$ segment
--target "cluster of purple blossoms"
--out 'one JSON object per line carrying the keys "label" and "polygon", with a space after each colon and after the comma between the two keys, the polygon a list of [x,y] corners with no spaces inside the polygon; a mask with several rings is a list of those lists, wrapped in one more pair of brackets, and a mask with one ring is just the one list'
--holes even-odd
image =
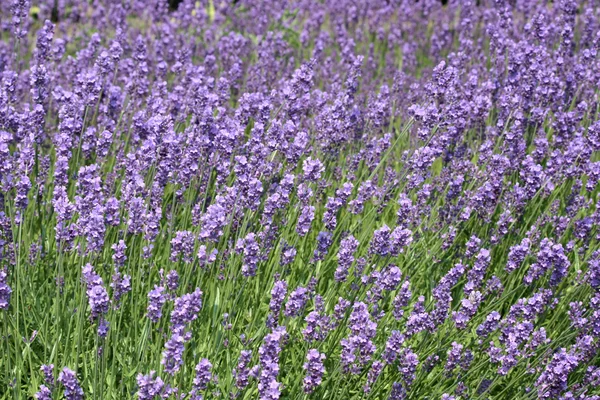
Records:
{"label": "cluster of purple blossoms", "polygon": [[204,358],[196,365],[195,370],[195,377],[193,381],[193,388],[190,393],[191,399],[200,399],[203,397],[197,393],[207,389],[209,383],[213,380],[212,365],[208,359]]}
{"label": "cluster of purple blossoms", "polygon": [[278,279],[275,283],[271,292],[271,297],[269,305],[270,313],[267,321],[267,325],[271,328],[275,327],[278,323],[280,312],[284,302],[288,287],[287,282]]}
{"label": "cluster of purple blossoms", "polygon": [[238,246],[243,249],[243,257],[242,272],[243,276],[248,277],[255,276],[260,258],[260,247],[256,240],[254,233],[249,233],[246,237],[238,242]]}
{"label": "cluster of purple blossoms", "polygon": [[529,253],[531,242],[528,238],[524,238],[520,244],[511,247],[508,256],[508,258],[505,269],[509,273],[514,271],[519,268]]}
{"label": "cluster of purple blossoms", "polygon": [[191,262],[193,258],[194,248],[195,236],[192,232],[188,231],[177,231],[174,237],[171,241],[171,261],[177,261],[181,257],[183,261],[187,263]]}
{"label": "cluster of purple blossoms", "polygon": [[302,209],[297,221],[296,231],[300,237],[305,236],[309,232],[310,228],[315,216],[315,207],[310,205],[305,205]]}
{"label": "cluster of purple blossoms", "polygon": [[342,352],[341,355],[341,364],[344,372],[354,374],[358,374],[362,368],[370,361],[372,356],[376,349],[372,340],[375,336],[376,332],[377,324],[371,320],[367,305],[361,302],[353,304],[351,315],[348,320],[348,325],[351,334],[346,338],[341,341]]}
{"label": "cluster of purple blossoms", "polygon": [[123,240],[119,240],[119,242],[112,245],[111,248],[114,252],[112,258],[114,262],[117,267],[121,267],[125,265],[125,262],[127,258],[126,254],[127,247],[124,241]]}
{"label": "cluster of purple blossoms", "polygon": [[7,283],[7,273],[6,269],[1,269],[0,272],[0,309],[6,309],[9,307],[12,290]]}
{"label": "cluster of purple blossoms", "polygon": [[194,292],[182,295],[174,300],[174,305],[173,310],[171,313],[170,325],[172,331],[177,332],[181,331],[190,323],[197,319],[198,315],[202,306],[202,292],[198,287]]}
{"label": "cluster of purple blossoms", "polygon": [[447,272],[448,273],[441,278],[437,286],[432,290],[433,297],[435,301],[435,309],[430,313],[434,323],[437,327],[444,322],[448,316],[453,298],[452,297],[452,289],[463,275],[465,271],[465,266],[461,264],[457,264]]}
{"label": "cluster of purple blossoms", "polygon": [[310,349],[307,354],[306,358],[306,362],[304,363],[303,368],[306,372],[303,382],[304,388],[304,392],[310,394],[321,384],[322,380],[325,370],[323,363],[326,357],[325,354],[320,353],[317,349]]}
{"label": "cluster of purple blossoms", "polygon": [[191,333],[189,330],[189,324],[197,319],[202,306],[202,291],[197,288],[194,292],[182,295],[174,300],[173,309],[171,313],[170,326],[171,335],[169,339],[166,343],[163,351],[161,363],[164,367],[166,372],[172,375],[179,371],[183,363],[183,354],[185,347],[185,343],[191,339]]}
{"label": "cluster of purple blossoms", "polygon": [[86,286],[86,292],[91,311],[90,320],[95,321],[101,319],[98,328],[98,334],[102,337],[106,336],[108,329],[108,324],[103,316],[108,312],[110,304],[110,299],[101,277],[96,274],[91,264],[86,264],[82,269],[82,278]]}
{"label": "cluster of purple blossoms", "polygon": [[330,316],[325,314],[324,305],[324,300],[322,296],[316,294],[314,302],[316,308],[305,317],[306,327],[302,330],[302,334],[305,340],[310,341],[324,341],[331,329],[333,329],[333,322]]}
{"label": "cluster of purple blossoms", "polygon": [[461,308],[457,311],[453,312],[452,317],[458,329],[466,329],[467,324],[476,313],[479,306],[484,296],[478,291],[474,291],[470,293],[468,298],[463,298],[461,301]]}
{"label": "cluster of purple blossoms", "polygon": [[66,400],[83,400],[84,396],[84,392],[80,385],[75,372],[66,367],[59,373],[58,381],[64,388],[64,392]]}
{"label": "cluster of purple blossoms", "polygon": [[147,315],[150,320],[155,323],[159,321],[162,316],[162,309],[167,300],[167,295],[164,287],[155,285],[154,289],[148,293],[148,298]]}
{"label": "cluster of purple blossoms", "polygon": [[321,231],[317,236],[317,247],[314,252],[314,256],[313,261],[320,261],[324,259],[328,252],[331,245],[332,245],[333,239],[332,241],[333,236],[331,232]]}
{"label": "cluster of purple blossoms", "polygon": [[286,305],[284,315],[287,317],[295,317],[299,315],[304,308],[309,297],[310,293],[308,289],[304,287],[299,287],[290,293]]}
{"label": "cluster of purple blossoms", "polygon": [[486,272],[491,260],[490,252],[486,249],[481,249],[476,256],[474,264],[472,268],[468,271],[467,275],[469,280],[465,286],[465,294],[469,295],[468,294],[477,288],[482,284],[485,277]]}
{"label": "cluster of purple blossoms", "polygon": [[313,159],[309,157],[303,161],[303,171],[305,180],[313,182],[317,182],[321,177],[321,175],[325,169],[322,162],[317,159]]}
{"label": "cluster of purple blossoms", "polygon": [[40,385],[39,391],[33,396],[38,400],[52,400],[52,390],[55,386],[54,373],[54,367],[53,363],[48,365],[42,365],[40,368],[44,376],[44,380],[45,384]]}
{"label": "cluster of purple blossoms", "polygon": [[351,235],[341,240],[339,249],[338,254],[338,265],[335,271],[335,280],[339,282],[345,281],[348,275],[349,270],[351,266],[354,261],[354,254],[358,248],[359,242]]}
{"label": "cluster of purple blossoms", "polygon": [[260,399],[264,400],[279,399],[281,395],[282,384],[277,381],[280,369],[279,364],[279,357],[282,347],[287,335],[285,327],[278,327],[271,333],[265,336],[263,344],[259,349],[259,353],[260,373],[258,381],[258,387]]}
{"label": "cluster of purple blossoms", "polygon": [[243,389],[248,386],[251,374],[251,370],[249,366],[251,362],[252,352],[247,350],[242,350],[239,357],[236,367],[233,372],[233,376],[235,379],[237,389]]}
{"label": "cluster of purple blossoms", "polygon": [[206,245],[200,245],[196,256],[199,263],[202,268],[205,268],[216,261],[218,253],[218,249],[214,249],[207,253],[207,249]]}
{"label": "cluster of purple blossoms", "polygon": [[148,375],[138,374],[136,380],[137,380],[138,390],[136,394],[140,400],[154,400],[164,396],[168,392],[167,387],[161,378],[157,376],[155,377],[156,371],[150,371]]}
{"label": "cluster of purple blossoms", "polygon": [[565,276],[570,265],[570,262],[565,254],[565,250],[561,244],[556,244],[546,238],[540,244],[540,249],[537,254],[537,259],[535,263],[531,264],[527,273],[524,278],[524,282],[529,285],[541,277],[547,272],[552,270],[552,273],[550,277],[550,284],[554,286],[560,283]]}

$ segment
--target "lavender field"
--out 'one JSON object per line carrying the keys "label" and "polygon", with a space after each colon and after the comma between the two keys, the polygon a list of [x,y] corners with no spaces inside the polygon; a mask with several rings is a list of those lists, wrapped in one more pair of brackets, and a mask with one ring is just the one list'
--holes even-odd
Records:
{"label": "lavender field", "polygon": [[419,400],[516,399],[600,400],[600,25],[600,3],[596,0],[449,0],[447,5],[435,0],[184,0],[179,3],[163,0],[0,0],[0,400],[243,399]]}

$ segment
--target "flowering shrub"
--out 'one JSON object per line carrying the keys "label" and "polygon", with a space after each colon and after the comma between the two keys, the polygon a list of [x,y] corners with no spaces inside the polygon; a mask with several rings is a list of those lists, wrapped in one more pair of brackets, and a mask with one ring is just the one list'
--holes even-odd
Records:
{"label": "flowering shrub", "polygon": [[596,1],[466,0],[448,2],[400,0],[254,1],[183,0],[171,11],[167,1],[6,0],[0,6],[0,399],[300,399],[600,399],[600,201],[600,132],[598,86],[600,79],[600,10]]}

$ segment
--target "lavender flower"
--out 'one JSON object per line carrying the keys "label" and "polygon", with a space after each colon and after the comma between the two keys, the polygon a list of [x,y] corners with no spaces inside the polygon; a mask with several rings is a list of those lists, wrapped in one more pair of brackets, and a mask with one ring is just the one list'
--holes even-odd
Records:
{"label": "lavender flower", "polygon": [[180,368],[183,364],[183,354],[185,347],[185,343],[189,338],[189,337],[179,334],[178,331],[174,331],[169,340],[165,344],[165,348],[162,355],[161,365],[164,365],[165,372],[169,374],[174,375]]}
{"label": "lavender flower", "polygon": [[118,240],[120,241],[116,244],[112,244],[111,248],[114,252],[112,258],[114,262],[117,267],[123,267],[127,258],[125,252],[127,248],[127,247],[124,241],[122,240]]}
{"label": "lavender flower", "polygon": [[197,319],[200,310],[202,306],[202,292],[198,287],[194,292],[186,294],[175,299],[173,311],[171,313],[171,328],[172,332],[182,332],[186,325]]}
{"label": "lavender flower", "polygon": [[40,400],[52,400],[52,393],[50,389],[48,387],[44,385],[40,385],[40,388],[38,392],[34,395],[35,399]]}
{"label": "lavender flower", "polygon": [[195,237],[193,233],[189,231],[177,231],[174,237],[171,241],[171,261],[178,261],[180,254],[185,263],[190,263],[192,260],[194,245]]}
{"label": "lavender flower", "polygon": [[136,379],[138,387],[137,396],[139,400],[154,400],[160,397],[164,394],[165,385],[163,381],[160,377],[154,377],[156,373],[155,371],[149,371],[151,372],[147,375],[138,374]]}
{"label": "lavender flower", "polygon": [[252,352],[247,350],[242,350],[239,357],[237,365],[233,372],[233,376],[235,377],[236,387],[239,389],[243,389],[247,386],[249,382],[250,372],[249,366],[251,361]]}
{"label": "lavender flower", "polygon": [[354,260],[354,254],[358,248],[359,242],[351,235],[350,235],[344,239],[340,242],[340,247],[338,253],[338,265],[335,272],[335,280],[339,282],[345,281],[348,275],[348,271],[352,264]]}
{"label": "lavender flower", "polygon": [[209,240],[213,242],[217,241],[223,233],[223,229],[226,224],[226,209],[219,204],[213,204],[208,207],[206,214],[201,219],[202,230],[199,235],[200,239]]}
{"label": "lavender flower", "polygon": [[445,367],[446,372],[450,374],[452,373],[454,369],[458,366],[461,361],[463,353],[463,345],[460,344],[453,341],[451,349],[447,353],[447,359]]}
{"label": "lavender flower", "polygon": [[260,249],[258,244],[256,241],[254,233],[249,233],[243,240],[242,244],[243,248],[244,258],[244,262],[242,266],[242,275],[246,277],[250,277],[256,275],[257,266],[259,261],[259,253]]}
{"label": "lavender flower", "polygon": [[108,294],[103,284],[102,278],[94,272],[92,264],[86,264],[82,270],[82,275],[87,287],[86,293],[88,297],[89,304],[91,311],[91,319],[95,320],[104,314],[108,312],[110,302]]}
{"label": "lavender flower", "polygon": [[305,180],[314,182],[318,181],[321,177],[322,172],[324,171],[324,167],[321,161],[317,159],[313,160],[314,159],[310,158],[305,159],[303,163],[303,167],[304,177]]}
{"label": "lavender flower", "polygon": [[511,247],[508,256],[508,260],[505,269],[507,272],[511,272],[517,269],[521,265],[528,253],[531,243],[528,238],[524,238],[520,244]]}
{"label": "lavender flower", "polygon": [[326,255],[327,255],[329,248],[332,244],[332,234],[328,232],[320,231],[317,237],[317,248],[314,252],[314,260],[317,261],[323,260]]}
{"label": "lavender flower", "polygon": [[477,327],[476,331],[478,336],[486,337],[487,336],[498,328],[501,316],[497,311],[493,311],[487,315],[485,321]]}
{"label": "lavender flower", "polygon": [[556,398],[567,389],[567,381],[569,373],[573,371],[579,364],[578,358],[568,352],[563,348],[553,355],[552,359],[538,379],[536,385],[539,399],[545,399]]}
{"label": "lavender flower", "polygon": [[461,302],[461,308],[458,312],[453,312],[452,317],[458,329],[462,329],[466,328],[467,324],[470,320],[475,314],[483,298],[482,294],[478,291],[474,291],[470,293],[468,298],[464,298]]}
{"label": "lavender flower", "polygon": [[304,392],[310,394],[321,384],[323,375],[325,371],[323,364],[323,360],[326,358],[325,354],[319,353],[318,349],[310,349],[307,354],[306,359],[307,361],[303,364],[303,369],[307,372],[303,381],[304,388]]}
{"label": "lavender flower", "polygon": [[480,286],[483,281],[488,266],[489,266],[491,259],[489,250],[485,249],[481,249],[478,253],[473,267],[468,273],[469,280],[465,288],[465,293],[468,295],[471,291]]}
{"label": "lavender flower", "polygon": [[407,279],[402,285],[393,301],[394,311],[393,310],[394,316],[397,320],[400,320],[404,314],[404,308],[408,306],[412,293],[410,290],[410,283]]}
{"label": "lavender flower", "polygon": [[10,299],[12,291],[12,289],[8,286],[7,281],[7,273],[6,269],[1,269],[0,272],[0,309],[8,309],[10,303]]}
{"label": "lavender flower", "polygon": [[269,304],[269,308],[271,312],[268,318],[267,323],[268,327],[273,328],[278,322],[279,316],[287,291],[288,283],[282,280],[275,281],[275,283],[271,292],[271,299]]}
{"label": "lavender flower", "polygon": [[375,254],[382,256],[386,256],[390,253],[391,241],[391,232],[390,228],[386,225],[374,232],[373,237],[370,244],[369,252]]}
{"label": "lavender flower", "polygon": [[534,280],[538,279],[546,272],[553,268],[550,280],[551,285],[557,285],[566,276],[568,267],[570,266],[570,262],[564,252],[564,247],[560,244],[555,244],[547,238],[540,243],[540,249],[537,254],[537,262],[531,265],[524,279],[525,284],[532,284]]}
{"label": "lavender flower", "polygon": [[286,304],[285,312],[284,313],[286,317],[294,317],[298,316],[303,309],[308,299],[309,292],[307,288],[303,287],[298,287],[291,293]]}
{"label": "lavender flower", "polygon": [[315,207],[307,205],[308,206],[303,207],[297,223],[296,230],[299,236],[305,236],[309,231],[313,220],[315,215]]}
{"label": "lavender flower", "polygon": [[110,286],[113,290],[113,296],[112,300],[114,309],[118,309],[120,305],[120,300],[123,295],[131,291],[131,277],[128,275],[122,275],[119,271],[117,267],[115,269]]}
{"label": "lavender flower", "polygon": [[206,389],[213,378],[211,370],[212,370],[212,365],[208,359],[204,358],[196,365],[195,370],[196,374],[193,383],[193,388],[191,394],[194,394],[198,392]]}
{"label": "lavender flower", "polygon": [[321,341],[325,339],[328,333],[333,326],[331,318],[324,313],[324,299],[319,295],[315,295],[315,309],[307,315],[305,319],[306,325],[302,332],[305,340],[310,341]]}
{"label": "lavender flower", "polygon": [[296,256],[297,252],[295,248],[287,245],[284,245],[284,247],[281,254],[280,264],[283,266],[290,264],[293,262]]}
{"label": "lavender flower", "polygon": [[402,351],[402,347],[406,339],[405,335],[402,334],[398,331],[392,331],[386,343],[385,351],[383,357],[386,363],[391,364],[396,360],[398,356]]}
{"label": "lavender flower", "polygon": [[472,236],[467,242],[465,246],[466,246],[465,256],[466,258],[470,258],[474,256],[480,248],[481,240],[475,236]]}
{"label": "lavender flower", "polygon": [[80,386],[77,378],[75,372],[66,367],[59,373],[58,382],[61,383],[64,388],[64,392],[66,400],[83,400],[84,396],[84,392]]}
{"label": "lavender flower", "polygon": [[54,366],[53,364],[50,364],[46,365],[42,365],[40,369],[43,373],[44,377],[44,382],[51,388],[53,388],[55,383],[54,380]]}
{"label": "lavender flower", "polygon": [[264,338],[264,342],[259,349],[259,360],[261,368],[258,384],[259,396],[261,400],[266,400],[279,399],[281,395],[281,383],[277,382],[277,378],[279,374],[279,355],[281,351],[281,347],[286,336],[286,331],[285,327],[278,327]]}
{"label": "lavender flower", "polygon": [[370,393],[373,386],[376,382],[382,371],[385,366],[385,364],[379,361],[374,361],[367,375],[367,381],[363,387],[363,392],[366,394]]}
{"label": "lavender flower", "polygon": [[406,323],[406,332],[408,336],[412,336],[424,330],[433,331],[435,328],[434,322],[430,314],[425,311],[424,304],[425,299],[424,296],[419,296],[418,300],[415,304],[411,313]]}
{"label": "lavender flower", "polygon": [[207,247],[204,245],[200,245],[198,250],[197,257],[201,267],[205,268],[210,264],[214,263],[216,260],[218,254],[218,250],[217,249],[213,249],[210,253],[207,253]]}
{"label": "lavender flower", "polygon": [[176,292],[179,286],[179,275],[176,270],[171,270],[166,275],[164,283],[170,293]]}
{"label": "lavender flower", "polygon": [[155,323],[159,321],[162,316],[162,309],[167,299],[164,287],[155,285],[153,290],[148,293],[148,298],[147,315],[150,320]]}
{"label": "lavender flower", "polygon": [[404,248],[411,244],[413,240],[413,235],[412,231],[406,228],[396,227],[390,236],[391,242],[391,248],[390,255],[396,256],[403,252]]}
{"label": "lavender flower", "polygon": [[350,372],[354,374],[358,374],[360,370],[370,359],[375,350],[375,346],[372,341],[376,332],[377,324],[371,321],[369,313],[366,304],[359,302],[354,304],[349,320],[349,326],[351,333],[347,338],[341,340],[342,349],[341,360],[342,367],[344,372]]}

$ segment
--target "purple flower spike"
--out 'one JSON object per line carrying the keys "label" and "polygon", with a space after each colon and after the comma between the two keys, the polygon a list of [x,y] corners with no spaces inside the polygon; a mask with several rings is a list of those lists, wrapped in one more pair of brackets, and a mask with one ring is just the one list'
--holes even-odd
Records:
{"label": "purple flower spike", "polygon": [[80,386],[75,372],[66,367],[59,373],[58,382],[61,383],[64,388],[64,392],[66,400],[83,400],[84,396],[84,392]]}
{"label": "purple flower spike", "polygon": [[304,392],[310,394],[321,384],[325,369],[323,365],[323,361],[326,357],[325,354],[319,353],[318,349],[310,349],[306,357],[306,361],[303,366],[303,369],[307,372],[303,381],[304,387]]}

